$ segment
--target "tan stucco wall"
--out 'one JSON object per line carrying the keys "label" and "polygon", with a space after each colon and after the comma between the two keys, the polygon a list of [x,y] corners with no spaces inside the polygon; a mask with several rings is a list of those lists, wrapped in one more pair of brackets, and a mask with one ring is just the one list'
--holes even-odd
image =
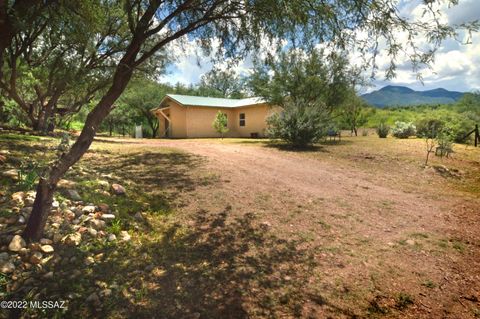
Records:
{"label": "tan stucco wall", "polygon": [[[218,108],[208,107],[182,106],[172,100],[167,104],[171,108],[164,113],[168,113],[171,120],[171,133],[170,137],[177,138],[221,137],[211,126],[216,114],[219,110],[227,114],[229,132],[224,135],[227,137],[250,137],[250,133],[257,133],[261,137],[265,136],[266,122],[266,118],[274,111],[266,104],[236,108]],[[164,126],[164,119],[160,114],[156,114],[159,120],[159,136],[163,138]],[[245,113],[246,126],[240,128],[239,121],[239,113]]]}

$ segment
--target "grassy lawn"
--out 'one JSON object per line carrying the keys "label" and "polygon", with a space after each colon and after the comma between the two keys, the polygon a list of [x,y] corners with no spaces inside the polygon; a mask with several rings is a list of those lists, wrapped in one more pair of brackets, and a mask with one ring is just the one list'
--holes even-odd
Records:
{"label": "grassy lawn", "polygon": [[[0,278],[0,290],[5,298],[68,300],[68,310],[29,310],[41,317],[128,317],[193,318],[398,317],[425,318],[447,313],[447,317],[472,317],[480,311],[477,303],[462,299],[478,288],[477,282],[458,280],[455,273],[466,278],[478,276],[478,270],[468,270],[472,263],[477,263],[479,242],[474,230],[479,221],[473,214],[461,225],[456,212],[449,215],[451,229],[434,225],[412,215],[400,216],[412,195],[421,191],[430,202],[470,202],[466,209],[478,204],[475,200],[480,190],[480,150],[456,144],[452,159],[432,158],[429,168],[424,169],[424,141],[417,139],[402,140],[367,137],[344,137],[340,143],[325,142],[308,151],[286,150],[265,140],[239,139],[217,139],[185,140],[171,143],[202,145],[263,152],[267,156],[291,158],[314,167],[316,163],[345,174],[357,174],[360,183],[398,190],[399,194],[382,196],[370,201],[352,192],[351,196],[326,198],[304,194],[296,194],[241,182],[234,172],[203,155],[160,142],[154,146],[136,141],[104,138],[97,140],[81,161],[64,178],[73,182],[84,203],[107,203],[118,217],[106,230],[115,234],[125,229],[133,238],[128,242],[97,240],[84,240],[80,246],[55,245],[55,262],[32,269],[34,288],[27,293],[8,289],[15,281],[26,282],[5,274]],[[51,158],[46,157],[60,142],[56,139],[17,135],[0,135],[0,150],[10,150],[4,167],[16,167],[29,158],[46,164]],[[7,218],[16,213],[9,203],[11,194],[21,189],[20,185],[3,177],[0,181],[0,216]],[[105,184],[120,183],[126,188],[126,196],[110,195]],[[69,201],[61,188],[56,197],[61,204]],[[93,293],[100,295],[101,303],[87,299]],[[449,173],[440,173],[434,167],[446,166]],[[43,279],[46,271],[53,271],[53,279]],[[399,199],[404,192],[408,196],[403,204]],[[86,258],[93,258],[95,263],[85,264]],[[2,242],[1,250],[5,252],[7,243]]]}

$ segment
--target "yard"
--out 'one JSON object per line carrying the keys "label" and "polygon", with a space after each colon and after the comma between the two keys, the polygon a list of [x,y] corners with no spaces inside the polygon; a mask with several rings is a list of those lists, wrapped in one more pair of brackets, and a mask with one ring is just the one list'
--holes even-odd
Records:
{"label": "yard", "polygon": [[[58,262],[31,271],[34,290],[23,294],[10,287],[23,279],[7,275],[2,276],[1,291],[24,300],[48,296],[50,300],[68,300],[67,316],[189,318],[328,318],[372,317],[405,318],[472,318],[480,316],[480,241],[478,234],[480,223],[480,149],[457,144],[452,159],[432,158],[429,168],[424,168],[425,142],[420,139],[380,139],[376,136],[344,137],[340,143],[327,142],[306,151],[295,151],[264,140],[243,139],[147,140],[97,138],[90,150],[66,177],[74,186],[85,203],[106,203],[116,213],[116,220],[106,229],[114,234],[126,229],[133,239],[129,242],[84,240],[80,246],[54,245]],[[29,156],[42,162],[45,149],[58,145],[58,140],[0,134],[0,150],[9,150],[4,167],[16,165]],[[5,220],[12,214],[10,198],[16,186],[4,177],[1,181],[1,215]],[[113,196],[101,189],[106,182],[122,184],[126,190],[126,196]],[[47,268],[53,272],[53,278],[42,277]],[[68,199],[60,191],[57,198],[60,203]],[[43,315],[51,318],[53,310],[44,310]],[[89,297],[98,290],[99,300]],[[88,257],[95,259],[91,264],[84,263]],[[7,250],[6,243],[2,242],[1,251]]]}

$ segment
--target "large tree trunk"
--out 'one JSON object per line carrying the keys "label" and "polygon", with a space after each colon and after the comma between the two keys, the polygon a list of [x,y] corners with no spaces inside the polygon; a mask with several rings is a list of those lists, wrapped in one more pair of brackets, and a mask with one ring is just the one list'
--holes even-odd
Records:
{"label": "large tree trunk", "polygon": [[120,60],[113,78],[112,85],[93,110],[88,115],[81,133],[75,143],[73,144],[68,153],[64,154],[50,170],[47,178],[40,181],[37,187],[37,193],[32,211],[27,226],[24,231],[24,237],[28,240],[38,240],[42,237],[44,228],[50,211],[54,192],[58,182],[68,170],[73,165],[79,160],[88,149],[93,141],[96,131],[103,120],[109,113],[112,109],[113,104],[119,97],[125,89],[133,73],[134,68],[133,66],[141,45],[144,41],[144,38],[134,38],[123,58]]}
{"label": "large tree trunk", "polygon": [[42,178],[39,182],[36,189],[37,193],[33,206],[32,213],[28,221],[27,226],[23,234],[25,238],[33,239],[37,240],[41,238],[43,234],[44,227],[45,227],[53,199],[53,195],[56,188],[56,184],[50,184],[47,180]]}

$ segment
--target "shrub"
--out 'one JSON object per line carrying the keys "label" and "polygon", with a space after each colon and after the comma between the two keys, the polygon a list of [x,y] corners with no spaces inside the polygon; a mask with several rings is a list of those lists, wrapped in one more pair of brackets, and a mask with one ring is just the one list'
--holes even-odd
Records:
{"label": "shrub", "polygon": [[222,140],[223,138],[225,133],[227,133],[229,131],[228,126],[227,128],[228,122],[227,115],[224,113],[220,111],[218,111],[212,124],[212,126],[215,130],[217,132],[220,134],[221,134]]}
{"label": "shrub", "polygon": [[320,140],[325,135],[330,123],[329,117],[326,112],[323,104],[319,103],[304,103],[296,101],[286,103],[282,112],[274,114],[267,119],[268,128],[267,133],[268,137],[281,139],[295,147],[305,147]]}
{"label": "shrub", "polygon": [[443,121],[436,119],[422,119],[416,123],[416,136],[422,138],[436,138],[439,133],[440,132],[441,132],[445,124]]}
{"label": "shrub", "polygon": [[414,136],[416,132],[416,128],[414,124],[410,122],[404,122],[398,121],[394,123],[396,124],[392,130],[392,135],[398,138],[407,138],[411,136]]}
{"label": "shrub", "polygon": [[380,138],[385,138],[387,137],[390,130],[390,127],[383,122],[382,123],[381,122],[377,128],[377,133]]}

